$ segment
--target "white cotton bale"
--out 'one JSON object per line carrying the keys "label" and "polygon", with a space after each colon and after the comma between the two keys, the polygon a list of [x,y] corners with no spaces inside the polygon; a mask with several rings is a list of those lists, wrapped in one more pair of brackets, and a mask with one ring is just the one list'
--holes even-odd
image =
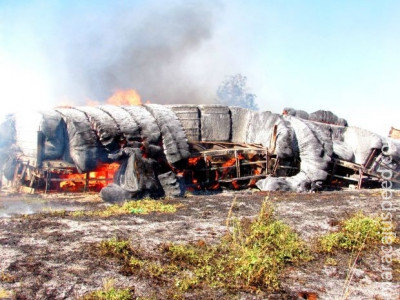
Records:
{"label": "white cotton bale", "polygon": [[354,153],[352,149],[351,149],[349,145],[341,141],[335,140],[333,142],[333,151],[336,156],[340,159],[351,162],[354,162]]}
{"label": "white cotton bale", "polygon": [[354,162],[358,164],[364,164],[369,156],[373,149],[381,149],[383,144],[382,143],[382,138],[378,135],[374,133],[367,130],[355,127],[348,127],[345,132],[343,136],[345,145],[346,143],[354,153],[355,159],[354,157]]}
{"label": "white cotton bale", "polygon": [[252,114],[249,124],[247,135],[246,142],[250,144],[260,144],[265,147],[269,147],[273,131],[274,125],[278,123],[282,120],[282,116],[268,111],[258,112]]}

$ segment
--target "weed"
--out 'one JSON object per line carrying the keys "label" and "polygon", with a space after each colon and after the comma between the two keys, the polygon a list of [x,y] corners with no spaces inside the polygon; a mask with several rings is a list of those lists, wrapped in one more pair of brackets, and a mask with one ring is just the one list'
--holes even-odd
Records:
{"label": "weed", "polygon": [[126,240],[121,240],[115,237],[114,238],[104,241],[100,242],[99,247],[100,255],[104,256],[115,257],[116,257],[125,261],[129,261],[131,257],[134,253],[134,249],[131,246],[130,242]]}
{"label": "weed", "polygon": [[336,250],[340,250],[342,249],[352,251],[357,251],[364,248],[378,243],[382,236],[383,224],[380,218],[374,218],[366,216],[361,212],[356,214],[352,217],[342,222],[340,231],[331,233],[324,236],[319,239],[319,245],[323,252],[331,253]]}
{"label": "weed", "polygon": [[326,258],[325,263],[326,265],[331,266],[336,266],[338,263],[336,259],[331,257],[327,257],[329,258]]}
{"label": "weed", "polygon": [[131,271],[149,277],[159,279],[168,285],[171,298],[182,298],[184,292],[197,288],[226,288],[230,290],[244,290],[253,291],[261,289],[275,290],[279,288],[279,276],[282,270],[289,264],[294,264],[310,260],[311,256],[309,250],[294,232],[288,226],[272,217],[272,210],[270,204],[265,201],[257,218],[253,221],[241,222],[237,219],[231,219],[231,212],[226,224],[233,226],[233,231],[223,238],[219,244],[209,245],[202,241],[192,244],[164,244],[158,257],[147,257],[137,249],[133,249],[128,241],[114,239],[100,243],[103,255],[115,257],[125,262],[125,268],[129,267]]}
{"label": "weed", "polygon": [[133,299],[134,295],[134,291],[131,289],[118,289],[114,287],[115,282],[114,279],[108,279],[104,281],[103,282],[103,290],[94,291],[87,294],[80,299],[83,300],[128,300]]}
{"label": "weed", "polygon": [[12,294],[12,293],[4,289],[0,288],[0,299],[4,299],[2,298],[6,299],[11,298]]}
{"label": "weed", "polygon": [[0,275],[0,280],[1,282],[12,283],[16,282],[16,280],[15,276],[11,275],[12,274],[2,272]]}
{"label": "weed", "polygon": [[132,201],[127,201],[121,205],[117,204],[112,205],[108,207],[104,210],[84,211],[75,211],[71,212],[61,211],[53,211],[50,213],[52,216],[59,217],[71,216],[72,217],[82,217],[86,216],[95,217],[107,217],[124,215],[133,214],[148,214],[153,212],[164,213],[173,213],[177,211],[177,209],[183,206],[182,204],[166,204],[159,200],[143,199],[144,200]]}
{"label": "weed", "polygon": [[394,258],[392,261],[393,278],[393,281],[398,282],[400,282],[400,259]]}

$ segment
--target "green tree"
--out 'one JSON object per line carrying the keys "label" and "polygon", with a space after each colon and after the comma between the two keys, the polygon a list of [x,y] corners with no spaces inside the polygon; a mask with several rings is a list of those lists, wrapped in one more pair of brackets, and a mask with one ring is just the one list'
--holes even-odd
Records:
{"label": "green tree", "polygon": [[224,81],[220,85],[217,90],[217,97],[216,102],[217,104],[235,106],[246,108],[254,110],[258,110],[258,106],[255,102],[256,95],[249,92],[246,84],[247,78],[241,74],[236,74],[231,76],[226,77]]}

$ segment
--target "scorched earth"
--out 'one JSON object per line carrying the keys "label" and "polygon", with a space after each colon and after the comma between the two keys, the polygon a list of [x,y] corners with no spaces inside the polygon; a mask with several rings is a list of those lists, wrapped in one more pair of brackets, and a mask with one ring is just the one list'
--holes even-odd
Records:
{"label": "scorched earth", "polygon": [[[380,190],[348,191],[309,193],[270,192],[241,191],[192,195],[183,198],[161,200],[163,205],[171,205],[177,211],[148,212],[143,208],[131,208],[128,213],[119,213],[115,206],[110,212],[110,204],[106,204],[95,194],[56,194],[28,196],[21,202],[21,195],[2,193],[0,200],[0,211],[4,213],[0,221],[0,298],[29,299],[105,299],[107,291],[120,292],[121,299],[168,299],[172,298],[191,299],[399,299],[400,260],[398,238],[394,243],[391,264],[384,266],[390,269],[393,279],[386,283],[382,278],[381,243],[372,243],[360,251],[341,249],[329,252],[321,250],[320,237],[329,233],[342,230],[344,222],[358,213],[370,217],[379,216],[382,211],[380,206],[382,199]],[[287,224],[301,239],[311,258],[296,263],[286,260],[279,272],[276,288],[264,284],[255,285],[227,286],[210,283],[210,279],[197,276],[197,267],[183,260],[176,264],[171,264],[172,258],[167,254],[174,245],[195,245],[189,249],[206,249],[220,244],[235,227],[250,224],[259,217],[259,212],[266,197],[273,210],[273,218]],[[129,272],[121,255],[105,255],[100,246],[111,245],[111,240],[115,243],[125,241],[130,257]],[[34,214],[3,216],[10,203],[20,203],[20,212],[24,212],[22,203],[41,203]],[[145,264],[156,265],[161,269],[152,272]],[[400,192],[395,192],[393,202],[398,205]],[[393,230],[398,237],[400,229],[398,224]],[[182,275],[192,278],[191,285]],[[133,268],[133,257],[137,260]]]}

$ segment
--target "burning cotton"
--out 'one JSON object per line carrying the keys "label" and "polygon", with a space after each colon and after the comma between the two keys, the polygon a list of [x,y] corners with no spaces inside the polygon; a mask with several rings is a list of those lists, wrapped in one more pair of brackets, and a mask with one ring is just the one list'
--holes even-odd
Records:
{"label": "burning cotton", "polygon": [[[258,112],[236,107],[216,105],[172,105],[166,106],[154,104],[128,105],[124,95],[117,93],[113,100],[116,105],[109,105],[58,108],[44,112],[10,116],[1,126],[1,168],[6,178],[13,181],[18,180],[23,184],[32,188],[59,189],[74,189],[77,185],[86,189],[94,186],[101,190],[101,196],[107,201],[115,201],[147,195],[154,196],[178,196],[183,194],[186,188],[218,188],[224,184],[233,188],[242,188],[256,185],[263,190],[307,191],[322,185],[331,173],[332,161],[341,160],[355,164],[362,164],[367,160],[377,162],[379,154],[377,150],[387,139],[358,128],[348,127],[346,122],[332,114],[324,112],[311,114],[312,121],[306,113],[297,115],[291,110],[285,110],[283,115],[270,112]],[[400,155],[400,143],[390,140],[392,146],[393,168],[397,172]],[[141,100],[132,93],[134,99]]]}

